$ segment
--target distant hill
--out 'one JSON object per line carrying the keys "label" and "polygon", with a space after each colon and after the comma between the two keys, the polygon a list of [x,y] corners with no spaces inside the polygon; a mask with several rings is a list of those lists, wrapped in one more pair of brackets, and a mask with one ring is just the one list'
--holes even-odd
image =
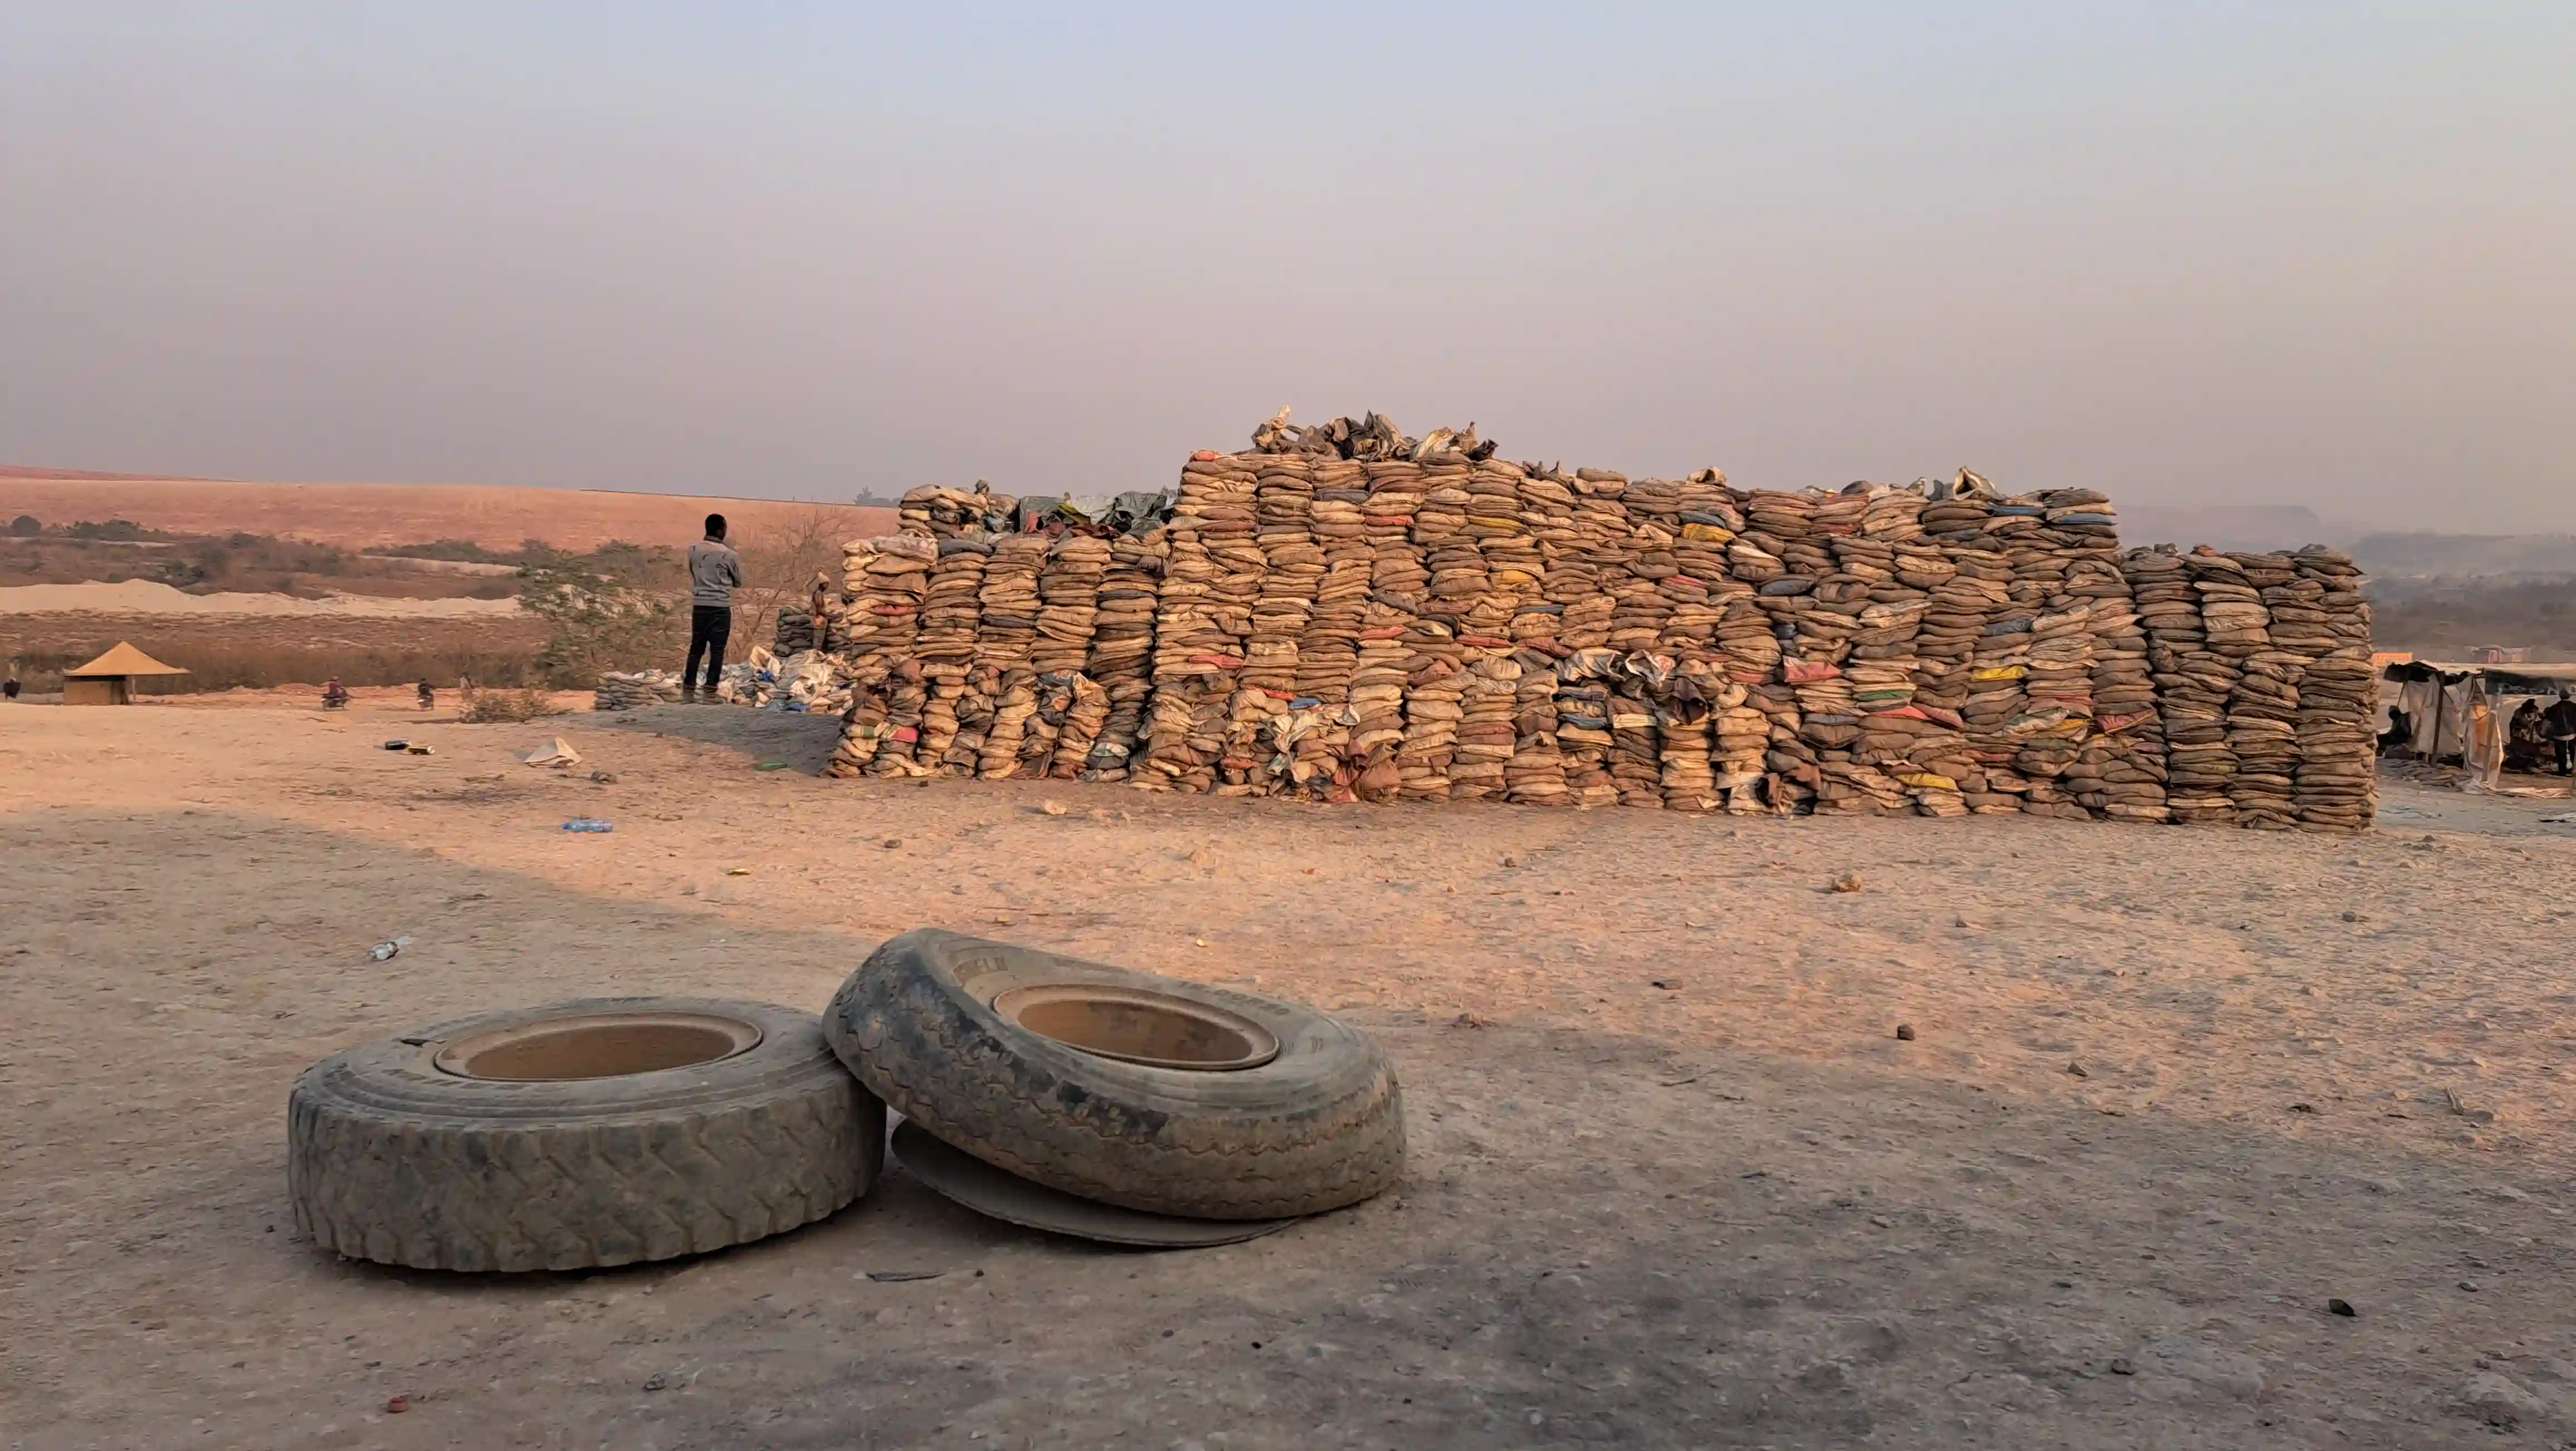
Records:
{"label": "distant hill", "polygon": [[2118,505],[2120,534],[2124,544],[2176,543],[2188,547],[2207,543],[2221,549],[2254,550],[2295,549],[2312,543],[2340,546],[2360,532],[2357,528],[2328,521],[2307,506],[2221,505],[2173,506],[2122,504]]}
{"label": "distant hill", "polygon": [[0,479],[30,479],[128,481],[155,479],[162,476],[123,474],[50,468],[46,467],[0,464]]}
{"label": "distant hill", "polygon": [[2171,506],[2123,504],[2119,510],[2120,536],[2126,545],[2174,543],[2187,547],[2204,544],[2230,550],[2284,550],[2315,543],[2348,550],[2371,576],[2387,580],[2447,578],[2550,579],[2576,576],[2576,534],[2477,535],[2365,530],[2359,526],[2326,518],[2305,505],[2221,505]]}
{"label": "distant hill", "polygon": [[2576,577],[2576,534],[2498,535],[2456,535],[2421,533],[2371,533],[2351,543],[2350,550],[2371,575],[2386,578],[2465,577],[2535,579]]}
{"label": "distant hill", "polygon": [[2455,575],[2437,578],[2381,577],[2370,585],[2376,608],[2374,635],[2379,649],[2411,651],[2431,658],[2460,660],[2478,646],[2523,647],[2534,662],[2560,662],[2576,658],[2576,578],[2540,579],[2467,578]]}
{"label": "distant hill", "polygon": [[755,546],[763,533],[779,536],[820,527],[846,538],[893,532],[898,517],[892,508],[656,494],[464,485],[302,484],[135,478],[0,466],[0,524],[25,513],[46,524],[121,518],[155,529],[192,534],[256,533],[364,549],[461,539],[504,552],[531,538],[579,552],[616,540],[647,544],[683,544],[699,537],[706,513],[726,514],[736,543]]}

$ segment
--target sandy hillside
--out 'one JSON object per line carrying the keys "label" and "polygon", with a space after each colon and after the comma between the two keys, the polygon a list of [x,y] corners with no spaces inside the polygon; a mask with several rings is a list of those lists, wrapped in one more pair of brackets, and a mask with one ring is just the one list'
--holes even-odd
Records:
{"label": "sandy hillside", "polygon": [[309,600],[284,594],[223,592],[194,595],[152,580],[126,580],[113,583],[48,584],[0,588],[0,615],[83,613],[184,616],[206,615],[411,617],[418,618],[516,617],[520,612],[516,598],[490,600],[467,598],[414,598],[344,594]]}
{"label": "sandy hillside", "polygon": [[[310,710],[309,693],[116,710],[0,706],[0,1098],[0,1442],[15,1447],[877,1446],[1091,1447],[2544,1447],[2576,1438],[2576,1039],[2562,946],[2576,923],[2576,827],[2543,822],[2567,804],[2389,787],[2390,825],[2361,840],[2029,820],[1729,820],[1470,806],[1331,809],[1050,784],[817,780],[834,722],[705,706],[477,728],[370,697],[345,716]],[[1103,1251],[979,1220],[893,1168],[865,1200],[822,1224],[739,1252],[600,1274],[473,1280],[336,1262],[297,1239],[283,1194],[283,1103],[298,1070],[341,1046],[479,1009],[610,991],[741,995],[816,1009],[873,942],[930,923],[1324,1003],[1382,1037],[1402,1073],[1412,1147],[1402,1190],[1245,1246],[1163,1256]],[[588,758],[572,773],[522,767],[512,753],[560,732]],[[415,945],[384,965],[366,947],[398,933]],[[610,817],[613,834],[565,834],[571,816]]]}
{"label": "sandy hillside", "polygon": [[584,550],[612,541],[681,544],[698,537],[706,513],[725,513],[736,544],[758,548],[765,535],[783,535],[815,525],[849,537],[891,531],[896,520],[892,509],[741,499],[466,485],[301,484],[52,476],[0,472],[0,520],[28,513],[48,524],[123,518],[155,529],[202,534],[244,532],[300,538],[359,549],[458,539],[506,551],[533,537],[565,549]]}

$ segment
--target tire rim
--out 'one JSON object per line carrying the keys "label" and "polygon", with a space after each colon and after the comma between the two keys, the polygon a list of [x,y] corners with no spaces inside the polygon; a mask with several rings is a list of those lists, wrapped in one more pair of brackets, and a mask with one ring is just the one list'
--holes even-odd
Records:
{"label": "tire rim", "polygon": [[1221,1008],[1150,990],[1086,984],[1056,984],[1018,987],[995,997],[991,1007],[1005,1020],[1036,1035],[1095,1056],[1145,1066],[1188,1071],[1227,1072],[1260,1067],[1276,1058],[1281,1048],[1275,1035],[1250,1019]]}
{"label": "tire rim", "polygon": [[733,1057],[760,1044],[764,1034],[758,1025],[738,1019],[698,1013],[626,1012],[565,1016],[483,1033],[447,1045],[432,1059],[437,1070],[460,1077],[504,1082],[560,1082],[619,1077],[705,1065]]}

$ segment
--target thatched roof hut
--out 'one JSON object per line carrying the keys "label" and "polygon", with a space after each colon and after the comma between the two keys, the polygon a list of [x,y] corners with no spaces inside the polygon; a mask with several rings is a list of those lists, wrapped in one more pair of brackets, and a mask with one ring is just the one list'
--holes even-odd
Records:
{"label": "thatched roof hut", "polygon": [[154,660],[129,643],[122,642],[89,663],[65,672],[65,705],[123,705],[131,702],[133,693],[132,682],[139,677],[167,677],[188,675],[189,671]]}

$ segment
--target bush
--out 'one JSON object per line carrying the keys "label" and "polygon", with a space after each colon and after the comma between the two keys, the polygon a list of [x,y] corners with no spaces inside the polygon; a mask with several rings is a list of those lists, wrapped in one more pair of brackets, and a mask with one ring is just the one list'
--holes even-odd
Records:
{"label": "bush", "polygon": [[509,552],[494,551],[474,541],[454,539],[441,540],[368,549],[364,551],[368,556],[440,560],[464,562],[516,564],[531,553],[546,548],[541,541],[528,541],[519,551]]}
{"label": "bush", "polygon": [[64,531],[67,537],[82,540],[107,541],[133,541],[145,538],[147,532],[141,525],[129,520],[117,518],[102,522],[83,520],[75,522]]}
{"label": "bush", "polygon": [[8,528],[9,536],[21,538],[31,538],[39,536],[42,531],[42,524],[34,515],[22,514],[13,519]]}
{"label": "bush", "polygon": [[525,722],[558,713],[548,693],[540,689],[503,690],[483,689],[475,692],[467,698],[460,712],[460,719],[469,723],[502,723]]}
{"label": "bush", "polygon": [[547,679],[570,687],[588,683],[607,671],[636,669],[677,655],[685,645],[687,586],[685,572],[672,551],[612,542],[581,557],[549,549],[520,565],[521,609],[547,622],[550,634],[535,663]]}

